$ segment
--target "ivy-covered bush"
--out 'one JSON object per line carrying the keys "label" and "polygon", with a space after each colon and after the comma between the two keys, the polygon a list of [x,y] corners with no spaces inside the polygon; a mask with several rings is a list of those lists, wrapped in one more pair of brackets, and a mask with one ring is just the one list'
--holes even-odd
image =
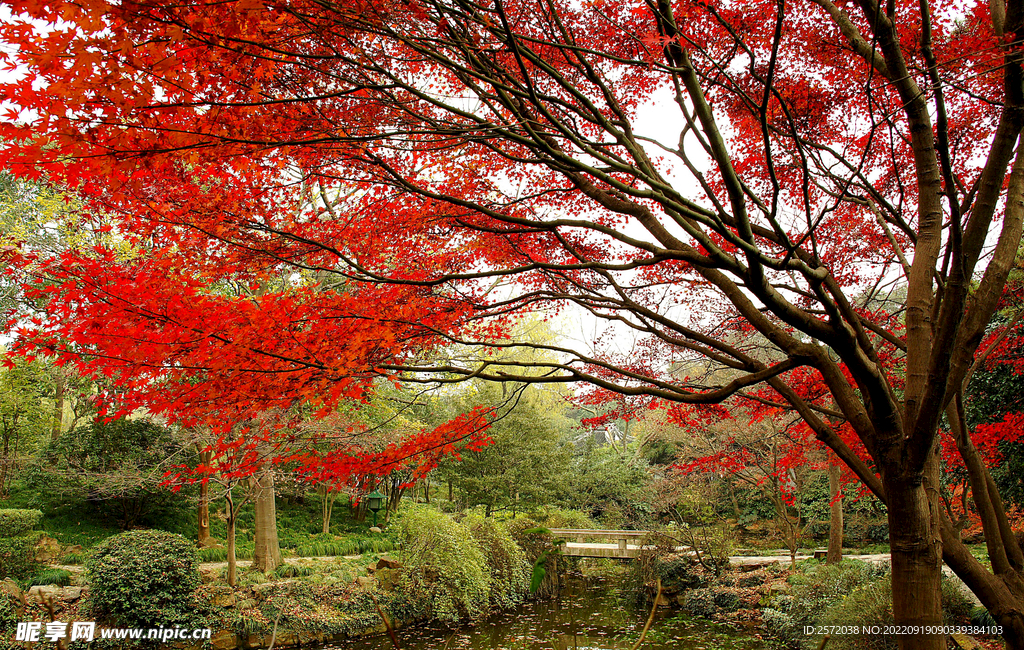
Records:
{"label": "ivy-covered bush", "polygon": [[490,571],[490,603],[492,607],[505,609],[516,606],[524,600],[531,577],[531,565],[527,560],[525,552],[516,543],[505,524],[494,519],[473,515],[466,518],[463,523],[467,526],[483,552]]}
{"label": "ivy-covered bush", "polygon": [[0,537],[17,537],[29,532],[38,524],[42,516],[41,511],[32,509],[0,509]]}
{"label": "ivy-covered bush", "polygon": [[34,561],[34,546],[39,537],[39,533],[30,533],[13,537],[0,537],[0,580],[7,577],[19,580],[31,574],[38,564]]}
{"label": "ivy-covered bush", "polygon": [[398,521],[403,538],[401,557],[406,567],[404,577],[414,591],[431,601],[431,615],[440,621],[453,622],[463,619],[478,619],[487,613],[490,597],[491,575],[484,553],[468,527],[455,521],[447,515],[429,507],[408,507],[402,513]]}
{"label": "ivy-covered bush", "polygon": [[196,625],[194,592],[200,583],[197,553],[193,543],[180,535],[154,530],[137,530],[119,534],[106,540],[96,547],[86,564],[87,576],[91,585],[90,596],[93,613],[100,618],[124,627],[155,627],[178,624]]}

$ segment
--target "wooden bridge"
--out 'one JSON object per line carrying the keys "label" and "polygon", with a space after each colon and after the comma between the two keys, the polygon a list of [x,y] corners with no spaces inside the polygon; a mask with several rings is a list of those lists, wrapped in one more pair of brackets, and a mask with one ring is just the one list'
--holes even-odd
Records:
{"label": "wooden bridge", "polygon": [[[562,546],[562,554],[567,556],[620,558],[625,559],[636,558],[643,547],[642,540],[653,531],[621,530],[572,529],[550,529],[551,534],[557,538],[566,540],[566,544]],[[591,542],[587,539],[609,540],[606,542]]]}

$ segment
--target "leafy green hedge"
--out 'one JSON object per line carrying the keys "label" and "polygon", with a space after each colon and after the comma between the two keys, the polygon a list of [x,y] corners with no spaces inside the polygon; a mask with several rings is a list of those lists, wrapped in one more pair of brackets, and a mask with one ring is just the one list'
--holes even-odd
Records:
{"label": "leafy green hedge", "polygon": [[38,510],[22,509],[0,509],[0,537],[18,537],[30,531],[38,524],[42,517],[42,513]]}
{"label": "leafy green hedge", "polygon": [[196,626],[194,590],[200,585],[197,554],[193,543],[180,535],[154,530],[137,530],[123,533],[110,538],[97,546],[85,565],[91,588],[91,601],[94,613],[104,619],[125,627],[155,627],[179,624]]}
{"label": "leafy green hedge", "polygon": [[0,578],[9,577],[19,580],[32,573],[37,564],[34,560],[34,546],[39,536],[37,532],[13,537],[0,537]]}
{"label": "leafy green hedge", "polygon": [[468,527],[432,508],[421,506],[411,506],[402,511],[400,525],[404,539],[400,556],[406,567],[405,575],[413,592],[419,593],[429,600],[432,616],[442,622],[453,622],[463,619],[478,619],[487,613],[490,599],[491,575],[485,555]]}

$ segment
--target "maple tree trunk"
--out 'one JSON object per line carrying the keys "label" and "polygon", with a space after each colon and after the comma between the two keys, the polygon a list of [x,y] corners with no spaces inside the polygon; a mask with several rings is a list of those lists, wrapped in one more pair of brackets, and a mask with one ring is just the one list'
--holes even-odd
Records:
{"label": "maple tree trunk", "polygon": [[832,564],[840,562],[842,558],[842,549],[844,522],[843,511],[843,503],[840,491],[840,468],[834,464],[830,464],[828,469],[829,491],[831,500],[830,507],[830,516],[829,539],[827,558],[827,563]]}
{"label": "maple tree trunk", "polygon": [[55,387],[53,417],[51,433],[51,438],[56,439],[61,435],[63,428],[63,418],[66,383],[65,373],[63,367],[55,366],[53,371]]}
{"label": "maple tree trunk", "polygon": [[283,562],[277,534],[275,492],[273,476],[271,471],[265,470],[260,474],[253,477],[251,486],[255,492],[255,525],[253,567],[263,572],[269,572],[280,566]]}
{"label": "maple tree trunk", "polygon": [[[942,546],[939,527],[939,513],[936,490],[927,490],[924,475],[898,476],[884,478],[887,501],[892,567],[891,576],[894,620],[897,626],[941,626],[943,621],[940,585],[942,561]],[[900,650],[946,650],[946,637],[940,634],[910,634],[897,636]],[[938,476],[938,454],[933,452],[928,459],[925,475]]]}
{"label": "maple tree trunk", "polygon": [[197,510],[198,538],[198,546],[203,547],[208,545],[211,539],[209,513],[209,486],[205,483],[201,483],[200,490],[200,496]]}
{"label": "maple tree trunk", "polygon": [[[200,493],[197,511],[197,527],[198,529],[197,540],[199,547],[204,547],[209,544],[211,537],[210,529],[209,508],[210,499],[209,492],[209,483],[206,481],[200,481]],[[203,464],[209,464],[212,452],[200,452],[200,462]]]}
{"label": "maple tree trunk", "polygon": [[225,496],[227,514],[226,519],[226,538],[228,571],[227,578],[227,582],[231,587],[235,587],[237,582],[237,565],[235,539],[236,512],[230,488]]}

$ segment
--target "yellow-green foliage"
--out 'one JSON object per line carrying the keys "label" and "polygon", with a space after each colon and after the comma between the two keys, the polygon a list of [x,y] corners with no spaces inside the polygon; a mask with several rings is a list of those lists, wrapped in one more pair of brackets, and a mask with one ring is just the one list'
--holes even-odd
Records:
{"label": "yellow-green foliage", "polygon": [[401,558],[407,568],[405,574],[412,588],[430,599],[433,618],[451,623],[463,619],[477,619],[487,613],[490,597],[491,573],[484,554],[469,527],[432,508],[426,507],[409,507],[403,513],[399,522],[403,539]]}
{"label": "yellow-green foliage", "polygon": [[522,548],[517,545],[505,523],[494,519],[471,515],[464,520],[486,557],[487,563],[491,571],[490,600],[491,605],[498,608],[510,608],[522,602],[527,591],[531,575],[531,567]]}

